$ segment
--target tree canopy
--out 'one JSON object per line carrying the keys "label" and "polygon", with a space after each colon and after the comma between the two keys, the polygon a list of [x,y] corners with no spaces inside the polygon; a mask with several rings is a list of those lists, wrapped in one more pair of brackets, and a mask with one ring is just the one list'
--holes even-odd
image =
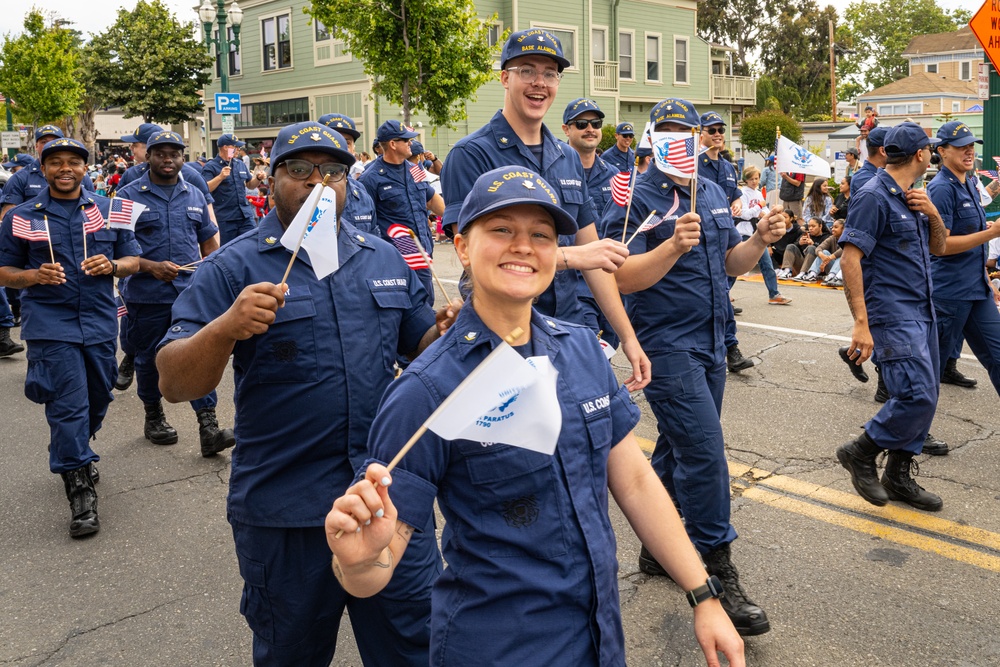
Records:
{"label": "tree canopy", "polygon": [[451,126],[466,117],[465,104],[491,76],[495,50],[488,45],[489,22],[480,21],[470,0],[315,0],[306,12],[323,23],[332,34],[345,42],[346,49],[363,62],[365,72],[371,79],[373,92],[402,108],[404,122],[409,123],[411,112],[423,110],[434,124]]}
{"label": "tree canopy", "polygon": [[801,128],[795,120],[783,112],[777,111],[765,111],[760,113],[744,118],[740,125],[740,142],[745,149],[766,157],[774,152],[777,139],[776,127],[781,127],[781,135],[796,143],[801,139]]}

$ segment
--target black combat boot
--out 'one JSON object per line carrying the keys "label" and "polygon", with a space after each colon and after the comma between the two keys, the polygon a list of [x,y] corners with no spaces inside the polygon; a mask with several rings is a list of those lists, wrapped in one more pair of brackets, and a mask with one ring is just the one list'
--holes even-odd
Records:
{"label": "black combat boot", "polygon": [[946,366],[941,375],[941,384],[950,384],[966,388],[974,388],[977,384],[977,380],[966,376],[957,369],[957,359],[947,359]]}
{"label": "black combat boot", "polygon": [[225,450],[234,446],[236,441],[233,429],[219,429],[215,408],[203,408],[196,412],[198,421],[202,457],[212,457]]}
{"label": "black combat boot", "polygon": [[919,467],[912,453],[900,450],[890,450],[887,456],[885,469],[881,479],[881,485],[887,490],[889,499],[902,501],[915,508],[928,511],[940,511],[943,506],[942,498],[925,490],[913,480],[910,473],[912,468],[914,474],[919,474]]}
{"label": "black combat boot", "polygon": [[879,484],[875,460],[882,450],[871,439],[864,431],[859,437],[837,448],[836,455],[841,464],[850,472],[852,484],[860,496],[874,505],[883,506],[887,504],[889,496],[883,486]]}
{"label": "black combat boot", "polygon": [[945,456],[950,452],[947,443],[936,438],[929,432],[928,433],[923,444],[922,453],[934,456]]}
{"label": "black combat boot", "polygon": [[19,301],[11,301],[9,304],[11,309],[14,320],[14,327],[21,327],[21,305]]}
{"label": "black combat boot", "polygon": [[118,368],[118,374],[114,384],[114,388],[121,391],[128,389],[131,385],[134,379],[135,370],[134,363],[134,355],[125,354]]}
{"label": "black combat boot", "polygon": [[154,444],[159,445],[171,445],[178,442],[178,436],[176,431],[166,420],[161,401],[157,401],[156,403],[144,404],[145,414],[144,436]]}
{"label": "black combat boot", "polygon": [[729,372],[736,373],[754,366],[754,362],[750,359],[743,356],[737,344],[727,348],[727,364]]}
{"label": "black combat boot", "polygon": [[77,538],[96,533],[101,528],[97,511],[97,495],[91,475],[91,467],[88,465],[62,474],[66,492],[71,508],[71,519],[69,530],[71,537]]}
{"label": "black combat boot", "polygon": [[766,613],[752,601],[748,597],[740,583],[737,569],[731,560],[730,545],[726,544],[703,555],[708,574],[717,576],[722,583],[725,593],[720,602],[739,634],[743,636],[751,636],[763,634],[771,629]]}
{"label": "black combat boot", "polygon": [[876,365],[877,379],[877,389],[874,398],[875,402],[881,403],[885,403],[889,400],[890,396],[881,374],[880,367]]}
{"label": "black combat boot", "polygon": [[662,576],[672,580],[672,578],[667,572],[643,545],[640,551],[638,562],[639,568],[642,573],[652,576]]}
{"label": "black combat boot", "polygon": [[18,353],[24,352],[25,348],[22,344],[14,342],[10,336],[10,328],[6,327],[0,327],[0,357],[6,357]]}

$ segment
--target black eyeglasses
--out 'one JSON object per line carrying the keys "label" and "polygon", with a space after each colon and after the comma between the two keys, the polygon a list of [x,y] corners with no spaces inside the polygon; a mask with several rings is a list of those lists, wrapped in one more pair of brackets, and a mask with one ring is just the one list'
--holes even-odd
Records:
{"label": "black eyeglasses", "polygon": [[725,133],[725,126],[721,127],[709,127],[704,130],[710,135],[720,134],[720,135]]}
{"label": "black eyeglasses", "polygon": [[598,118],[596,119],[578,119],[570,121],[569,125],[576,128],[578,130],[585,130],[589,126],[595,129],[601,129],[603,125],[603,119]]}
{"label": "black eyeglasses", "polygon": [[289,159],[281,163],[292,178],[298,180],[307,180],[316,168],[324,178],[329,177],[329,182],[338,182],[344,179],[348,172],[348,167],[340,163],[330,163],[318,164],[302,159]]}

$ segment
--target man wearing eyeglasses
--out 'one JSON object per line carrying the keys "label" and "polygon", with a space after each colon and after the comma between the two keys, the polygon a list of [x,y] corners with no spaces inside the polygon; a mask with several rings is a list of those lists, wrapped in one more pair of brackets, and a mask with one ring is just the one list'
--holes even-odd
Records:
{"label": "man wearing eyeglasses", "polygon": [[[383,238],[389,238],[387,231],[393,224],[401,224],[412,230],[428,254],[433,254],[434,240],[429,224],[428,209],[436,215],[442,215],[444,211],[444,200],[425,183],[417,183],[410,172],[407,160],[412,154],[410,143],[418,134],[397,120],[385,121],[378,129],[377,136],[382,152],[371,168],[366,169],[358,179],[374,201],[377,221]],[[433,304],[434,293],[432,275],[430,269],[420,269],[415,271],[422,282]]]}
{"label": "man wearing eyeglasses", "polygon": [[543,314],[584,325],[584,312],[578,297],[577,284],[582,273],[599,306],[622,341],[622,349],[632,366],[634,374],[625,385],[634,392],[649,382],[649,361],[639,344],[626,313],[613,274],[628,257],[628,248],[619,240],[599,238],[595,224],[597,216],[587,188],[586,175],[578,154],[556,138],[542,121],[555,100],[563,69],[570,65],[557,38],[547,30],[534,28],[510,34],[502,50],[500,80],[505,90],[504,105],[485,126],[458,141],[449,153],[441,175],[446,207],[443,218],[444,230],[451,236],[463,203],[478,177],[489,170],[511,165],[520,165],[541,175],[557,192],[561,207],[577,220],[579,231],[573,236],[560,236],[556,277],[551,285],[539,298],[536,306]]}
{"label": "man wearing eyeglasses", "polygon": [[234,134],[223,134],[217,139],[218,154],[203,167],[202,174],[215,200],[214,206],[216,218],[220,231],[220,241],[223,246],[242,234],[254,229],[256,217],[252,206],[245,196],[246,189],[256,189],[264,177],[263,172],[252,174],[240,159],[235,159],[236,149],[245,146],[245,142],[238,140]]}
{"label": "man wearing eyeglasses", "polygon": [[[634,128],[631,122],[621,122],[616,126],[615,133],[616,144],[602,153],[602,158],[620,171],[630,171],[633,167],[635,163],[635,152],[630,148],[634,139]],[[598,210],[598,216],[602,212]]]}
{"label": "man wearing eyeglasses", "polygon": [[276,205],[253,234],[246,234],[207,258],[174,305],[173,320],[157,355],[161,390],[169,402],[192,400],[216,388],[232,355],[235,385],[236,433],[227,509],[244,586],[241,609],[253,633],[254,665],[328,666],[333,658],[341,618],[346,607],[364,665],[428,665],[430,586],[442,570],[432,520],[412,536],[408,551],[416,545],[418,558],[397,565],[391,584],[380,594],[363,600],[348,596],[334,577],[323,525],[333,498],[349,487],[367,457],[367,438],[381,395],[392,380],[397,353],[415,356],[453,322],[457,308],[434,315],[424,286],[393,246],[359,230],[341,217],[338,243],[339,269],[318,281],[309,264],[308,252],[299,253],[285,284],[278,285],[292,254],[278,240],[323,177],[336,194],[337,214],[342,216],[349,168],[356,160],[339,133],[319,123],[307,122],[284,127],[275,139],[269,183]]}

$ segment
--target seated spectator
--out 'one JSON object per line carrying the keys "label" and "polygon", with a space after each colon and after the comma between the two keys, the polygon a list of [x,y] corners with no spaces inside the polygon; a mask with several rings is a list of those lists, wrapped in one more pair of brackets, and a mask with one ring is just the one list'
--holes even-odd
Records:
{"label": "seated spectator", "polygon": [[833,218],[830,213],[833,201],[829,194],[829,187],[826,179],[818,178],[813,182],[808,193],[805,198],[803,208],[803,218],[807,220],[815,217],[825,224],[832,224]]}
{"label": "seated spectator", "polygon": [[817,245],[808,246],[805,251],[802,272],[794,277],[793,280],[807,283],[820,281],[824,274],[836,273],[839,268],[839,259],[842,252],[838,240],[843,231],[844,224],[843,220],[836,220],[833,225],[832,234]]}
{"label": "seated spectator", "polygon": [[785,248],[781,268],[777,273],[779,277],[790,278],[800,273],[804,264],[806,249],[812,246],[817,246],[830,236],[830,232],[820,220],[814,217],[809,220],[807,227],[807,231],[803,231],[796,242],[788,244]]}
{"label": "seated spectator", "polygon": [[[774,265],[780,266],[783,262],[784,254],[787,248],[797,244],[804,232],[802,226],[792,213],[786,210],[785,212],[786,222],[786,233],[781,239],[771,245],[771,258]],[[786,273],[783,269],[779,269],[775,271],[778,279],[785,279],[790,278],[792,274],[790,271]]]}
{"label": "seated spectator", "polygon": [[830,214],[834,220],[842,220],[846,219],[849,204],[850,194],[850,189],[851,175],[843,177],[839,184],[839,192],[830,210]]}

